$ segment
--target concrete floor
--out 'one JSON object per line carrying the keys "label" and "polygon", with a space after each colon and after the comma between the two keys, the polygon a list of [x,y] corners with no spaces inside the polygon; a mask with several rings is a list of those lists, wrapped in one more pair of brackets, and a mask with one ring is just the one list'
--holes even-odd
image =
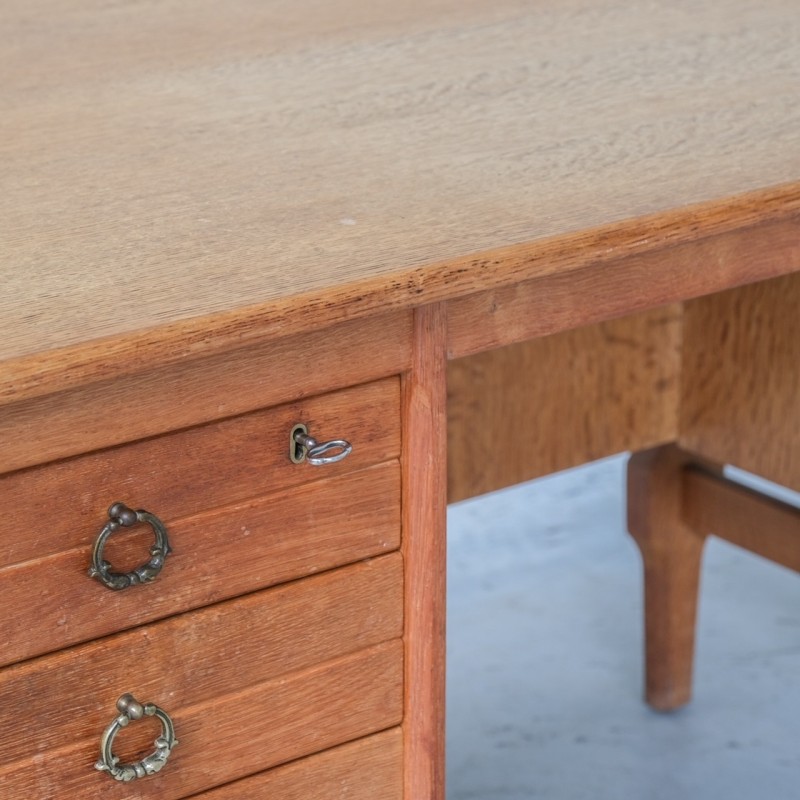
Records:
{"label": "concrete floor", "polygon": [[653,713],[641,702],[642,666],[640,561],[624,526],[623,485],[625,460],[618,457],[451,507],[449,514],[448,665],[448,800],[521,800],[531,798],[554,800],[701,800],[790,800],[800,797],[800,576],[713,539],[706,553],[696,669],[694,704],[669,716]]}

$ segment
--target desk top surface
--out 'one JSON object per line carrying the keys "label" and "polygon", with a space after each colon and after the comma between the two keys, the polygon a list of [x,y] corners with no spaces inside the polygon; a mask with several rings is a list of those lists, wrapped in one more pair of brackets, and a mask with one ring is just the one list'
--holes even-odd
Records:
{"label": "desk top surface", "polygon": [[[273,336],[391,307],[415,304],[565,269],[560,255],[579,245],[604,248],[641,246],[664,231],[718,224],[726,214],[743,218],[800,206],[800,21],[795,0],[629,0],[408,0],[231,0],[118,0],[9,0],[0,21],[0,159],[3,167],[0,200],[0,387],[8,398],[25,396],[39,381],[98,359],[103,345],[137,347],[195,337],[195,346],[260,325]],[[777,190],[729,201],[731,197],[781,185]],[[700,203],[696,210],[670,219],[668,213]]]}

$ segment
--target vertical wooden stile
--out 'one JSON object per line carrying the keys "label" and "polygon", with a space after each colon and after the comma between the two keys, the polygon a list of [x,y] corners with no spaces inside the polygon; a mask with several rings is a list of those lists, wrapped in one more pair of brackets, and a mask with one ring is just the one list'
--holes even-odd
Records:
{"label": "vertical wooden stile", "polygon": [[403,386],[403,542],[402,549],[405,566],[405,623],[404,800],[444,800],[444,738],[446,539],[446,310],[444,304],[434,304],[414,310],[411,371],[405,375]]}

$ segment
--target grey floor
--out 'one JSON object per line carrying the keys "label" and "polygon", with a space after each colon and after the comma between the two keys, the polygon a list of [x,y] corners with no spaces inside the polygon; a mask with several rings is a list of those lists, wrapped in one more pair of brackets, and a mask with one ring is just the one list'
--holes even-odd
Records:
{"label": "grey floor", "polygon": [[448,620],[448,800],[547,798],[551,800],[696,800],[787,800],[800,797],[800,576],[712,539],[706,554],[693,705],[679,712],[663,716],[650,711],[641,701],[641,594],[639,557],[624,529],[623,489],[624,459],[619,457],[450,507],[449,515]]}

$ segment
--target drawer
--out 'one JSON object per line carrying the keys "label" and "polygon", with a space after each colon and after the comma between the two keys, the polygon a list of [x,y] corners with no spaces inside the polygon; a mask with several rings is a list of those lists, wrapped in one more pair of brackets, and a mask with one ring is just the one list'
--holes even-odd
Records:
{"label": "drawer", "polygon": [[263,800],[268,797],[277,800],[332,800],[337,797],[352,800],[402,800],[402,733],[400,729],[392,729],[327,751],[199,795],[196,800]]}
{"label": "drawer", "polygon": [[[400,450],[399,413],[399,379],[392,378],[244,415],[42,466],[0,476],[0,568],[83,546],[88,548],[107,519],[106,511],[113,502],[121,501],[133,508],[144,508],[168,523],[207,510],[380,463],[398,457]],[[353,453],[341,462],[323,467],[291,463],[288,457],[289,432],[300,421],[321,438],[347,438],[353,445]]]}
{"label": "drawer", "polygon": [[[402,560],[397,553],[219,604],[0,671],[0,780],[5,798],[73,797],[78,798],[181,798],[398,725],[402,716]],[[127,786],[94,769],[103,730],[116,715],[115,701],[124,691],[160,706],[172,717],[179,742],[162,771]],[[113,751],[124,759],[136,760],[153,751],[153,741],[160,726],[150,719],[132,724],[117,737]]]}
{"label": "drawer", "polygon": [[[174,551],[154,582],[114,592],[87,576],[88,548],[84,546],[0,570],[0,607],[15,611],[0,618],[0,641],[4,642],[0,659],[7,664],[261,588],[396,550],[400,543],[400,468],[395,460],[359,471],[320,481],[228,507],[177,520],[168,524]],[[108,552],[116,563],[125,563],[138,553],[139,562],[153,540],[148,531],[131,533],[124,547]]]}

